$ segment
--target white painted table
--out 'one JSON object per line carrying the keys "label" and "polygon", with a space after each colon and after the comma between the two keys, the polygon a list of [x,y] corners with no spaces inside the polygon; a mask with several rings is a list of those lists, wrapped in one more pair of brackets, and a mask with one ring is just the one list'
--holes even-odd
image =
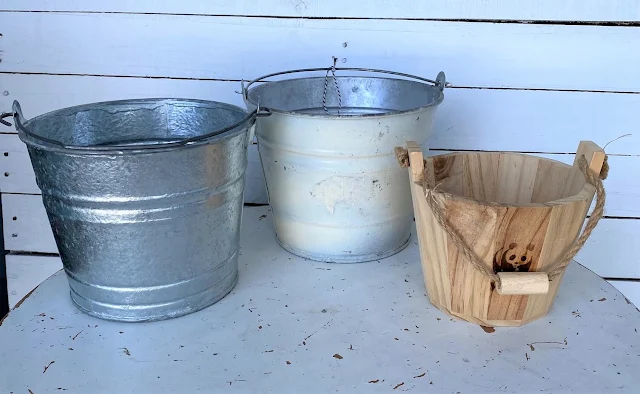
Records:
{"label": "white painted table", "polygon": [[0,327],[0,393],[181,393],[204,392],[262,393],[391,393],[405,391],[420,393],[523,393],[542,392],[563,393],[640,392],[640,313],[615,288],[575,262],[570,266],[555,304],[547,317],[520,328],[497,328],[492,334],[463,321],[454,321],[430,305],[426,296],[415,237],[405,251],[379,262],[345,265],[316,263],[292,256],[276,245],[268,207],[245,208],[239,283],[229,296],[205,310],[173,320],[151,323],[115,323],[92,318],[78,311],[70,302],[66,279],[62,271],[49,278],[8,315]]}

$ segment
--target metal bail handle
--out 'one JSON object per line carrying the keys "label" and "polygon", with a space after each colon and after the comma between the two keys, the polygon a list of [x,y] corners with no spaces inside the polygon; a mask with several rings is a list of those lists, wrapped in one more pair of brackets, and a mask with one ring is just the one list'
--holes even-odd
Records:
{"label": "metal bail handle", "polygon": [[3,125],[11,127],[13,125],[9,122],[4,120],[4,118],[13,117],[15,124],[15,128],[19,131],[21,126],[24,122],[24,117],[22,113],[21,107],[18,101],[14,99],[12,106],[13,112],[5,112],[0,115],[0,121]]}
{"label": "metal bail handle", "polygon": [[18,132],[40,141],[52,144],[64,149],[87,152],[98,152],[111,151],[115,149],[124,151],[137,150],[151,150],[178,147],[208,139],[241,126],[246,123],[249,128],[255,124],[257,117],[269,116],[272,112],[266,108],[257,107],[255,110],[251,111],[242,119],[233,124],[222,129],[213,131],[199,136],[188,138],[178,141],[155,145],[145,146],[114,145],[106,146],[86,146],[66,145],[58,141],[35,134],[25,126],[26,120],[23,115],[19,102],[16,99],[13,103],[13,113],[4,113],[0,115],[0,123],[11,126],[9,122],[3,120],[4,118],[14,116],[15,127]]}
{"label": "metal bail handle", "polygon": [[13,112],[5,112],[0,115],[0,123],[6,126],[10,127],[13,125],[9,122],[4,120],[4,118],[11,117],[15,116]]}
{"label": "metal bail handle", "polygon": [[[361,68],[336,68],[334,67],[299,69],[273,73],[262,76],[250,81],[245,86],[245,81],[241,80],[241,94],[246,105],[258,107],[260,103],[253,103],[249,100],[248,93],[250,86],[258,82],[270,82],[263,79],[277,76],[305,72],[325,72],[347,71],[370,72],[374,73],[394,75],[429,83],[430,83],[437,87],[440,91],[444,91],[444,88],[452,85],[446,81],[445,73],[441,70],[438,74],[436,80],[434,80],[400,72],[375,69]],[[268,113],[259,113],[255,116],[268,116],[272,113],[269,109]],[[263,111],[268,109],[263,107]],[[324,77],[327,78],[328,74]]]}

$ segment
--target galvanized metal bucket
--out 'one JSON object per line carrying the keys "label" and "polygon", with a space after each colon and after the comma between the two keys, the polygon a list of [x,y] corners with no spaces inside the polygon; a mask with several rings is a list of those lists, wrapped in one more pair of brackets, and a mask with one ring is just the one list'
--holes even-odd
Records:
{"label": "galvanized metal bucket", "polygon": [[[416,140],[424,144],[430,135],[435,111],[444,98],[445,77],[442,71],[435,80],[383,70],[319,68],[287,71],[263,76],[242,87],[246,106],[251,109],[259,107],[268,115],[257,119],[256,134],[278,241],[289,252],[313,260],[342,263],[371,261],[389,256],[403,249],[410,239],[413,215],[408,179],[397,164],[393,149],[408,140]],[[323,71],[324,76],[281,80],[252,87],[256,82],[279,75]],[[336,76],[336,71],[376,73],[376,76]]]}
{"label": "galvanized metal bucket", "polygon": [[72,299],[81,310],[99,318],[122,321],[144,321],[165,319],[187,314],[209,306],[229,293],[237,281],[237,262],[248,142],[255,123],[255,111],[249,113],[238,107],[211,101],[171,99],[140,99],[97,103],[68,108],[48,113],[27,121],[23,116],[18,102],[14,102],[13,115],[21,140],[26,143],[44,203],[70,285]]}

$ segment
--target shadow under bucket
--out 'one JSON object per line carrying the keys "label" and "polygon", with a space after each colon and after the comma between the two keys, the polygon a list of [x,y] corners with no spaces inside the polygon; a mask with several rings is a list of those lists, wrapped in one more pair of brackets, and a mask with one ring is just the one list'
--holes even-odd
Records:
{"label": "shadow under bucket", "polygon": [[[408,140],[426,141],[431,133],[435,110],[444,98],[445,77],[441,72],[435,81],[396,72],[364,69],[307,69],[271,74],[257,79],[242,87],[245,101],[249,109],[260,108],[268,112],[257,120],[256,134],[278,241],[289,252],[312,260],[341,263],[365,262],[383,258],[401,251],[410,240],[413,215],[408,181],[396,162],[393,147]],[[276,76],[303,72],[321,72],[326,75],[268,82],[252,87],[258,81]],[[336,76],[336,72],[369,73],[363,76]]]}
{"label": "shadow under bucket", "polygon": [[99,318],[122,321],[143,321],[167,319],[191,313],[213,304],[231,291],[237,281],[237,265],[247,149],[255,115],[235,106],[209,101],[170,99],[140,99],[90,104],[54,111],[29,120],[24,119],[18,103],[14,102],[14,118],[21,140],[26,143],[70,287],[72,300],[83,311]]}

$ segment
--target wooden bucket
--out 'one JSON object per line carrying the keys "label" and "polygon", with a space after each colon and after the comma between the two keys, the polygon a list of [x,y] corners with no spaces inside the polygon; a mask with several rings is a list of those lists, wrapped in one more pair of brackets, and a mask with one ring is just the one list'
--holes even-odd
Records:
{"label": "wooden bucket", "polygon": [[[540,157],[510,153],[461,152],[430,157],[424,161],[420,146],[414,142],[408,142],[409,172],[424,277],[430,302],[447,314],[484,326],[520,326],[546,315],[554,299],[566,267],[558,267],[554,274],[547,275],[567,254],[578,237],[595,193],[595,187],[586,181],[584,161],[582,172],[578,167],[578,160],[583,154],[594,178],[599,174],[605,160],[605,152],[593,142],[582,141],[573,166]],[[455,231],[447,232],[433,210],[438,208],[440,216]],[[460,240],[467,245],[467,254],[461,253]],[[476,266],[468,259],[472,254],[475,258]]]}

